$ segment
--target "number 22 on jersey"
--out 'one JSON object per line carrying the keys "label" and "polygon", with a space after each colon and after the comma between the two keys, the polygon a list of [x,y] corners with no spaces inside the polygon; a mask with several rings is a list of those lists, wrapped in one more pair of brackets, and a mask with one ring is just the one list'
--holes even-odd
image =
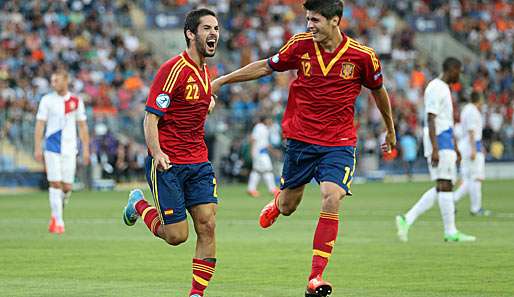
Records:
{"label": "number 22 on jersey", "polygon": [[193,100],[198,100],[199,98],[199,88],[197,84],[188,84],[186,85],[185,96],[186,100],[190,101]]}

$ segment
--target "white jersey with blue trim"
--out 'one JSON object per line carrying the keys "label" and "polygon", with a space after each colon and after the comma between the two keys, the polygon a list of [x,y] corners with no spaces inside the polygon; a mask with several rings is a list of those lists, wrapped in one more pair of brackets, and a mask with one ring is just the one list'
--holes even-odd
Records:
{"label": "white jersey with blue trim", "polygon": [[252,157],[256,157],[260,154],[267,154],[270,143],[269,138],[270,140],[270,130],[266,125],[262,123],[257,123],[254,127],[252,131],[251,137],[253,141],[252,150]]}
{"label": "white jersey with blue trim", "polygon": [[424,95],[424,105],[425,109],[424,116],[424,149],[425,157],[431,156],[432,152],[432,146],[428,131],[428,113],[435,114],[435,124],[436,134],[439,150],[447,149],[454,150],[453,135],[453,128],[454,124],[453,115],[453,107],[450,88],[448,84],[439,78],[434,78],[426,87]]}
{"label": "white jersey with blue trim", "polygon": [[463,156],[467,156],[471,154],[471,145],[469,137],[469,131],[473,131],[474,137],[474,144],[477,152],[481,152],[481,145],[483,125],[483,121],[482,116],[479,109],[473,103],[467,103],[463,108],[461,112],[461,117],[462,137],[459,141],[459,148]]}
{"label": "white jersey with blue trim", "polygon": [[83,101],[69,93],[63,96],[61,96],[54,91],[42,97],[40,101],[36,118],[38,120],[46,121],[45,144],[45,151],[53,152],[68,155],[77,155],[77,132],[76,121],[86,121],[85,107]]}

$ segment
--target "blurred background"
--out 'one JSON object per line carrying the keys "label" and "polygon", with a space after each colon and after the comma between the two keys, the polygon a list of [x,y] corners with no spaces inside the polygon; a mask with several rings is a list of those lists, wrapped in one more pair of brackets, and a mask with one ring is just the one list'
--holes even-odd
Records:
{"label": "blurred background", "polygon": [[[49,80],[55,68],[64,67],[71,72],[71,91],[81,97],[86,105],[91,142],[91,166],[78,166],[76,188],[111,189],[117,184],[144,183],[144,159],[147,154],[142,128],[146,97],[154,75],[161,63],[184,50],[183,21],[188,10],[201,6],[210,7],[218,13],[221,26],[221,38],[216,56],[209,61],[212,79],[254,61],[271,56],[294,34],[305,31],[305,18],[301,1],[282,0],[212,1],[159,0],[115,1],[99,0],[43,1],[0,1],[0,187],[47,187],[43,165],[36,163],[32,155],[35,119],[38,103],[42,96],[51,91]],[[359,128],[359,136],[356,181],[428,179],[428,172],[422,146],[423,92],[427,83],[438,75],[442,61],[449,56],[455,56],[464,62],[464,71],[460,83],[454,86],[455,120],[459,119],[459,106],[465,103],[472,91],[481,92],[485,102],[483,109],[484,123],[483,139],[487,159],[486,174],[488,178],[514,177],[514,128],[513,111],[514,83],[514,6],[512,1],[474,1],[460,0],[438,1],[384,1],[359,0],[346,2],[341,28],[349,36],[374,48],[381,59],[386,86],[390,94],[399,145],[391,154],[382,154],[379,149],[384,130],[379,112],[368,90],[363,90],[356,103],[356,124]],[[277,73],[254,82],[224,87],[220,92],[215,111],[209,116],[206,126],[206,143],[219,180],[223,183],[246,182],[251,166],[249,147],[249,133],[261,114],[272,115],[274,122],[271,135],[275,173],[280,177],[283,148],[280,123],[287,99],[289,85],[296,73]]]}

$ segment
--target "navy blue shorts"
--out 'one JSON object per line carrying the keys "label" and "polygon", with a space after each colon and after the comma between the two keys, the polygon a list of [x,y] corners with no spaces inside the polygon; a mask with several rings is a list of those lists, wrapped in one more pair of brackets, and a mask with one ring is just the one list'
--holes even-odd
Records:
{"label": "navy blue shorts", "polygon": [[210,162],[194,164],[174,164],[168,171],[161,171],[157,170],[152,157],[148,156],[145,161],[146,173],[146,177],[151,189],[156,207],[159,213],[161,220],[164,224],[173,224],[185,220],[187,215],[186,210],[196,205],[212,203],[217,203],[217,187],[216,180],[213,169]]}
{"label": "navy blue shorts", "polygon": [[337,146],[333,147],[311,144],[295,140],[289,139],[287,145],[281,181],[281,189],[289,188],[293,189],[308,183],[314,178],[318,183],[327,181],[335,183],[342,187],[351,196],[350,188],[355,169],[356,160],[355,155],[356,149],[352,146]]}

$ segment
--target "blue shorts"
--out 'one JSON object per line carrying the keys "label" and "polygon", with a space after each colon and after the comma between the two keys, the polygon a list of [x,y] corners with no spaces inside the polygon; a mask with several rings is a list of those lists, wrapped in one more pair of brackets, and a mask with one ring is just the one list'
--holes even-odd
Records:
{"label": "blue shorts", "polygon": [[318,183],[326,181],[336,183],[346,191],[348,195],[351,195],[350,188],[355,169],[356,161],[355,155],[356,151],[355,147],[351,146],[337,146],[333,147],[311,144],[295,140],[289,139],[287,145],[281,182],[281,189],[289,188],[293,189],[308,183],[314,178]]}
{"label": "blue shorts", "polygon": [[151,189],[156,207],[158,211],[163,224],[173,224],[185,220],[187,215],[186,210],[196,205],[212,203],[217,203],[217,188],[216,179],[210,162],[194,164],[176,164],[166,171],[161,171],[157,170],[152,157],[148,156],[145,161],[146,173],[146,177]]}

